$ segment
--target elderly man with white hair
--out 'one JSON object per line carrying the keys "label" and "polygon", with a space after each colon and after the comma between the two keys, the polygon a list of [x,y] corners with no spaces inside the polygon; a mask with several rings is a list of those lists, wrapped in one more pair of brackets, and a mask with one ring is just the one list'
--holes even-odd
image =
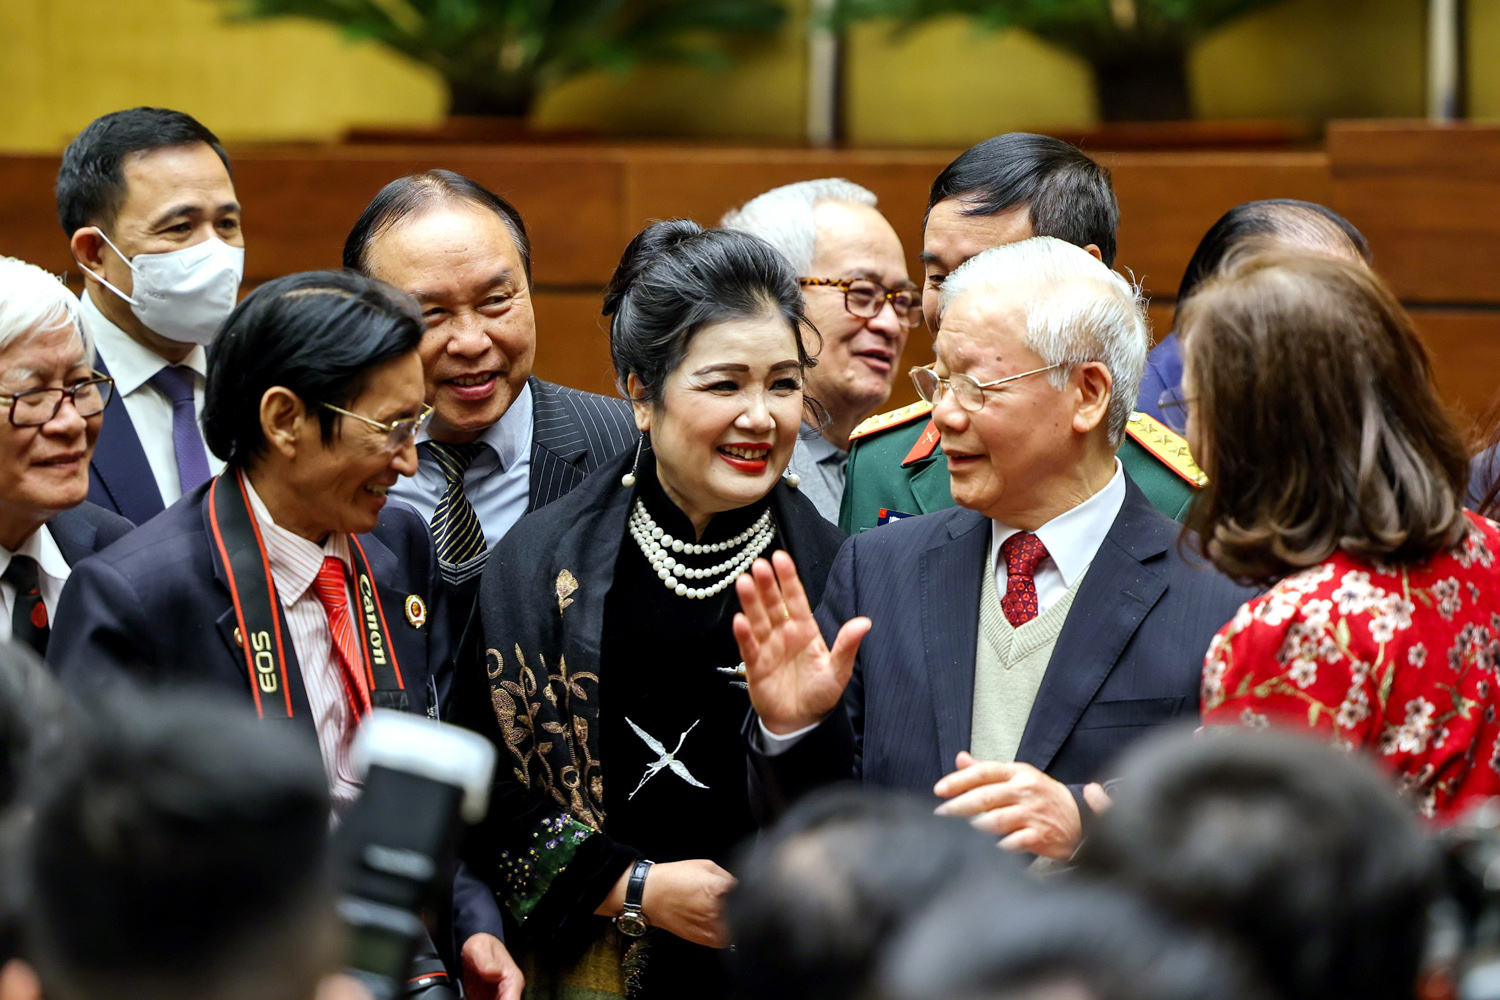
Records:
{"label": "elderly man with white hair", "polygon": [[887,401],[909,333],[923,321],[921,288],[908,277],[902,245],[891,225],[878,210],[875,194],[845,179],[829,178],[792,183],[765,192],[723,217],[720,225],[749,232],[771,243],[792,263],[803,289],[806,314],[819,333],[818,364],[806,373],[805,392],[823,411],[809,415],[789,466],[803,491],[828,521],[838,522],[852,432],[857,425]]}
{"label": "elderly man with white hair", "polygon": [[967,817],[1010,849],[1063,859],[1074,850],[1112,761],[1127,744],[1162,723],[1197,720],[1201,666],[1210,640],[1250,592],[1183,555],[1176,523],[1154,509],[1115,458],[1141,379],[1149,338],[1141,301],[1131,285],[1081,248],[1042,236],[988,250],[956,270],[943,285],[936,352],[947,378],[922,368],[912,374],[940,430],[957,506],[853,537],[841,548],[815,616],[787,554],[760,561],[737,584],[744,612],[734,623],[757,719],[746,728],[760,804],[771,811],[812,786],[848,779],[936,795],[939,813]]}
{"label": "elderly man with white hair", "polygon": [[0,558],[0,638],[24,643],[45,656],[49,632],[49,621],[73,565],[129,532],[133,526],[125,518],[86,502],[89,486],[89,465],[113,382],[93,370],[93,347],[79,321],[79,301],[59,279],[38,267],[13,258],[0,257],[0,411]]}

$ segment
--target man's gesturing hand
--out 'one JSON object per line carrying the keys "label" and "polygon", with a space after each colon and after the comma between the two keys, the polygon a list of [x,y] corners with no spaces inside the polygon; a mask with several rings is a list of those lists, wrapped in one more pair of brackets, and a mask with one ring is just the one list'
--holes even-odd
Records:
{"label": "man's gesturing hand", "polygon": [[524,984],[522,972],[502,942],[492,935],[485,933],[471,935],[464,943],[461,954],[464,971],[464,995],[471,1000],[521,1000]]}
{"label": "man's gesturing hand", "polygon": [[859,644],[872,625],[868,618],[860,617],[843,624],[831,651],[825,643],[790,555],[778,550],[769,562],[757,559],[750,572],[737,579],[736,588],[743,610],[734,617],[733,630],[745,665],[751,702],[762,723],[774,734],[784,735],[817,723],[837,707],[851,675]]}
{"label": "man's gesturing hand", "polygon": [[1083,833],[1077,802],[1069,788],[1029,764],[978,760],[966,752],[959,752],[956,761],[958,769],[941,779],[934,788],[935,794],[948,800],[936,809],[937,814],[968,817],[974,827],[1001,837],[1000,846],[1011,851],[1028,852],[1057,860],[1067,860],[1076,849]]}

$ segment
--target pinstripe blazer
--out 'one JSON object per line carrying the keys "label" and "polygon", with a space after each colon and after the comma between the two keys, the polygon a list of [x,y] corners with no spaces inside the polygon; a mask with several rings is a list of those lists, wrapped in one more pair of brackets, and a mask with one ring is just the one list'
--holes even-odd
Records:
{"label": "pinstripe blazer", "polygon": [[[849,538],[832,567],[817,617],[830,644],[842,623],[858,615],[869,616],[874,626],[862,643],[841,711],[778,757],[751,754],[752,795],[763,814],[775,813],[789,800],[817,785],[853,778],[868,784],[929,794],[937,779],[954,769],[955,755],[970,744],[981,578],[988,569],[991,522],[976,511],[956,508],[899,521]],[[1254,592],[1184,556],[1178,545],[1180,525],[1156,511],[1127,474],[1127,499],[1081,583],[1038,692],[1016,756],[1080,792],[1083,783],[1107,778],[1112,759],[1133,740],[1163,722],[1197,717],[1201,668],[1211,637]]]}
{"label": "pinstripe blazer", "polygon": [[530,486],[528,512],[543,507],[567,494],[595,469],[635,444],[639,435],[627,401],[546,383],[534,376],[530,380],[533,404],[533,430],[530,460]]}

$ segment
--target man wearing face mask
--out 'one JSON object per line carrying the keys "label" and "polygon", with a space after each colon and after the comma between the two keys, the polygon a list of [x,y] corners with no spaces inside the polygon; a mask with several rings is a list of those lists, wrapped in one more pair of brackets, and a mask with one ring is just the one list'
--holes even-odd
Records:
{"label": "man wearing face mask", "polygon": [[167,109],[142,107],[107,114],[87,126],[66,149],[55,187],[60,220],[85,281],[81,319],[97,345],[99,369],[113,378],[117,392],[110,400],[90,470],[89,500],[141,524],[223,469],[223,463],[205,449],[199,423],[207,361],[205,350],[236,303],[245,260],[240,215],[226,154],[215,135],[189,115]]}

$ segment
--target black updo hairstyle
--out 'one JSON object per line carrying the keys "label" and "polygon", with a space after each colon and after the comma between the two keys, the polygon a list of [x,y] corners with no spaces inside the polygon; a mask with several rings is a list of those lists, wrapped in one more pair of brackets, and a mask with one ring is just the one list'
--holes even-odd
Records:
{"label": "black updo hairstyle", "polygon": [[794,335],[800,365],[805,370],[816,363],[805,345],[804,330],[814,330],[805,315],[802,294],[790,262],[766,241],[745,232],[719,228],[706,230],[689,220],[676,219],[653,223],[631,240],[604,294],[603,314],[610,317],[610,347],[620,392],[631,399],[626,379],[633,373],[642,384],[642,395],[633,399],[660,404],[665,378],[680,365],[694,334],[706,325],[726,320],[752,318],[772,313],[784,320]]}

